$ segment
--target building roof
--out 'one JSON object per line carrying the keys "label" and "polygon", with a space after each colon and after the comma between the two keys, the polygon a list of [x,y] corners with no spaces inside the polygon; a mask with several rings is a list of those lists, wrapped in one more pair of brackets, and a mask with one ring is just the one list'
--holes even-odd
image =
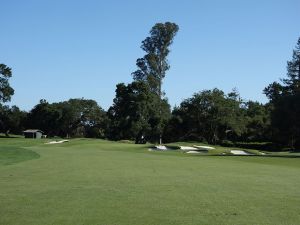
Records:
{"label": "building roof", "polygon": [[35,132],[45,133],[43,131],[36,129],[30,129],[23,131],[23,133],[37,133]]}

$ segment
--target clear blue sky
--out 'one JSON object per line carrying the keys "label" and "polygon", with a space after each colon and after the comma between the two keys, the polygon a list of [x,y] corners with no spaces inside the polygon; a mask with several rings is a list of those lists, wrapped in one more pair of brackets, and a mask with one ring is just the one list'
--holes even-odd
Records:
{"label": "clear blue sky", "polygon": [[141,0],[81,0],[34,0],[2,0],[0,18],[1,23],[0,46],[0,62],[12,67],[13,73],[11,84],[15,91],[11,104],[18,105],[21,109],[29,110],[43,98],[50,102],[54,102],[82,97],[96,100],[105,110],[111,105],[115,94],[115,84],[122,82],[132,82],[131,72],[136,69],[135,60],[145,54],[140,48],[141,42],[155,23],[170,21],[179,24],[180,30],[173,43],[169,57],[171,68],[167,74],[163,87],[171,105],[179,105],[182,100],[201,90],[217,87],[227,92],[236,87],[243,98],[263,102],[267,101],[261,90],[268,84],[286,75],[286,61],[290,59],[300,33],[300,0],[230,0],[226,1],[206,0],[188,0],[184,1],[164,0],[145,1]]}

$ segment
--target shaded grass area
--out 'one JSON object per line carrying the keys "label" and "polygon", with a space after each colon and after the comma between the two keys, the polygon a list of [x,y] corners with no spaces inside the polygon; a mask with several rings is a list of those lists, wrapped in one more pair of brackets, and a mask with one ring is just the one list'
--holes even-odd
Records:
{"label": "shaded grass area", "polygon": [[17,147],[6,147],[2,146],[0,149],[0,165],[8,165],[24,161],[38,158],[41,156],[35,152],[30,150]]}
{"label": "shaded grass area", "polygon": [[[148,146],[89,139],[77,139],[58,145],[45,145],[42,141],[26,140],[22,139],[16,142],[8,141],[6,146],[23,148],[35,152],[41,156],[39,159],[0,167],[0,224],[11,225],[29,225],[33,224],[58,225],[84,224],[107,225],[139,225],[224,224],[260,224],[265,225],[272,224],[297,224],[300,220],[300,158],[292,158],[221,156],[195,156],[184,154],[178,151],[162,152],[148,152]],[[0,140],[0,148],[4,145]]]}
{"label": "shaded grass area", "polygon": [[1,138],[0,141],[0,166],[3,165],[9,165],[29,160],[34,159],[40,158],[39,154],[31,150],[26,148],[27,147],[43,143],[39,140],[26,139],[16,136],[12,136],[14,137],[6,138]]}

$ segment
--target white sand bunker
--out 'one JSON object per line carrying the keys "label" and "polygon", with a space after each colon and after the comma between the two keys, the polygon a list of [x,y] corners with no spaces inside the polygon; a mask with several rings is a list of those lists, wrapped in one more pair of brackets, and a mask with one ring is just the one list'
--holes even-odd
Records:
{"label": "white sand bunker", "polygon": [[157,145],[159,146],[155,146],[156,149],[161,150],[167,150],[167,147],[163,145]]}
{"label": "white sand bunker", "polygon": [[202,146],[194,145],[195,148],[202,150],[212,150],[216,148],[209,146]]}
{"label": "white sand bunker", "polygon": [[166,146],[162,145],[157,145],[159,146],[154,146],[154,147],[147,149],[150,151],[164,151],[169,150]]}
{"label": "white sand bunker", "polygon": [[231,153],[235,155],[251,155],[249,153],[242,150],[230,150],[230,154]]}
{"label": "white sand bunker", "polygon": [[193,150],[198,150],[198,148],[187,146],[179,146],[180,150],[188,150],[186,151]]}
{"label": "white sand bunker", "polygon": [[60,144],[65,142],[69,142],[69,140],[63,140],[59,141],[52,141],[44,144]]}
{"label": "white sand bunker", "polygon": [[197,151],[191,150],[193,151],[188,151],[185,153],[190,154],[204,154],[202,152],[198,151]]}

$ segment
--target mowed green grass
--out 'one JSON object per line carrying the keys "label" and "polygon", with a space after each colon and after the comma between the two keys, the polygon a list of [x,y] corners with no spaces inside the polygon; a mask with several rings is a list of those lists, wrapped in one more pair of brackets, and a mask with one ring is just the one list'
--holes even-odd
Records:
{"label": "mowed green grass", "polygon": [[286,224],[300,224],[300,158],[245,156],[209,156],[197,155],[193,156],[179,152],[149,152],[146,146],[98,140],[76,139],[69,142],[57,145],[44,145],[45,140],[6,139],[2,138],[0,144],[0,225],[7,225],[165,225],[220,224],[224,225],[245,224],[249,225]]}

